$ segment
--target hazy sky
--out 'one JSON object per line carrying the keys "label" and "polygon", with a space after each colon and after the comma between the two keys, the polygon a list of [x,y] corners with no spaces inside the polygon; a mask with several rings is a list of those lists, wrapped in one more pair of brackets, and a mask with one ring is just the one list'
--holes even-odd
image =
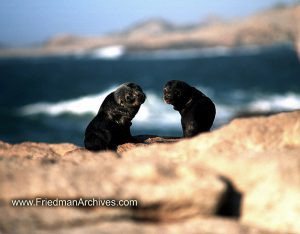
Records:
{"label": "hazy sky", "polygon": [[61,33],[67,33],[86,36],[99,35],[109,32],[121,30],[138,21],[157,17],[166,19],[179,24],[197,22],[211,14],[215,14],[225,18],[229,18],[246,16],[260,10],[265,9],[279,2],[288,3],[292,3],[297,0],[206,0],[133,0],[0,0],[0,43],[4,43],[10,45],[23,45],[43,41],[52,36]]}

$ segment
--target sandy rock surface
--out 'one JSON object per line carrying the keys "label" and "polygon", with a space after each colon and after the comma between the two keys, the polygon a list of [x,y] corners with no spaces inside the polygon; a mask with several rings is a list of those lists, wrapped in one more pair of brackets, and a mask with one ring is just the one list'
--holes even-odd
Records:
{"label": "sandy rock surface", "polygon": [[[51,144],[27,142],[13,145],[0,141],[0,230],[5,233],[171,233],[300,233],[300,110],[266,117],[248,118],[235,120],[223,128],[188,139],[168,139],[151,136],[140,136],[140,143],[120,145],[117,152],[108,151],[96,153],[90,152],[71,144]],[[34,199],[38,198],[74,200],[98,198],[104,200],[137,200],[138,206],[66,206],[52,207],[46,206],[12,207],[12,199]]]}

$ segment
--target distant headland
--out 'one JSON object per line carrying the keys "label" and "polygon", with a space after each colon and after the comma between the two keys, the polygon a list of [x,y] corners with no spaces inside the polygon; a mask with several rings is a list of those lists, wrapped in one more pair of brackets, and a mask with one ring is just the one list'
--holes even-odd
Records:
{"label": "distant headland", "polygon": [[208,20],[198,24],[178,26],[164,20],[158,19],[154,19],[138,23],[121,32],[113,33],[97,37],[83,37],[64,34],[55,36],[49,39],[38,47],[22,48],[17,49],[0,47],[0,57],[37,56],[49,56],[70,55],[88,53],[111,46],[121,46],[125,48],[129,51],[149,51],[165,49],[195,49],[208,48],[222,46],[230,48],[253,45],[257,45],[261,46],[287,43],[293,45],[300,56],[300,5],[290,7],[275,8],[261,12],[249,17],[242,19],[230,21],[225,21],[215,17],[208,18]]}

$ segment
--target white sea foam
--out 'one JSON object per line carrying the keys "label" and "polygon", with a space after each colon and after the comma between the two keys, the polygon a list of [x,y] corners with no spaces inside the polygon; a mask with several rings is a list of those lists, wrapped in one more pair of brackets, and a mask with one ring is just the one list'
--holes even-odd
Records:
{"label": "white sea foam", "polygon": [[[55,103],[37,103],[24,106],[20,109],[20,113],[25,116],[32,115],[40,114],[44,114],[53,116],[57,116],[66,113],[70,113],[75,115],[79,115],[88,114],[96,115],[101,104],[106,96],[116,88],[116,86],[99,94],[95,95],[90,95],[69,100]],[[145,102],[141,107],[133,122],[139,126],[148,127],[162,126],[169,127],[180,124],[180,117],[178,113],[174,111],[170,105],[166,105],[161,98],[150,91],[151,92],[146,92],[147,98]]]}
{"label": "white sea foam", "polygon": [[27,105],[21,108],[20,112],[24,115],[46,114],[50,115],[55,116],[65,113],[70,113],[79,115],[84,114],[90,113],[95,114],[98,112],[99,107],[99,103],[102,103],[104,99],[108,94],[114,90],[116,86],[115,86],[97,95],[90,95],[69,100],[65,101],[61,101],[57,103],[50,103],[44,102]]}
{"label": "white sea foam", "polygon": [[250,103],[248,107],[249,110],[255,112],[279,111],[287,111],[291,110],[300,109],[300,95],[298,94],[292,93],[288,93],[284,95],[279,95],[263,96],[256,100]]}
{"label": "white sea foam", "polygon": [[94,58],[105,59],[117,59],[122,56],[125,52],[125,47],[122,45],[112,45],[114,46],[110,46],[98,48],[93,50],[90,54],[90,56]]}
{"label": "white sea foam", "polygon": [[[215,102],[217,111],[215,125],[219,126],[227,122],[239,113],[254,113],[274,111],[286,111],[300,109],[300,95],[293,93],[287,93],[280,95],[257,95],[256,99],[247,102],[241,101],[237,104],[227,104]],[[118,86],[115,86],[99,94],[85,96],[74,99],[52,103],[38,103],[27,105],[21,108],[20,113],[26,116],[30,115],[43,114],[54,116],[57,116],[66,113],[70,113],[76,115],[80,115],[87,114],[96,115],[101,104],[106,96]],[[156,128],[177,129],[181,128],[180,121],[180,116],[178,112],[173,110],[172,106],[164,103],[162,97],[151,91],[146,91],[147,98],[145,102],[141,107],[133,122],[135,126],[145,128]],[[214,90],[201,87],[199,89],[204,91],[208,96],[213,97],[214,95]],[[234,93],[232,102],[236,102],[235,97],[236,95],[238,100],[246,95],[241,91]]]}
{"label": "white sea foam", "polygon": [[151,92],[146,92],[147,98],[145,102],[141,107],[133,122],[137,124],[137,125],[141,125],[145,128],[149,127],[154,128],[159,126],[159,127],[163,126],[164,127],[170,127],[179,126],[180,124],[180,117],[179,113],[173,110],[172,106],[168,105],[164,103],[162,97],[159,97],[155,94]]}

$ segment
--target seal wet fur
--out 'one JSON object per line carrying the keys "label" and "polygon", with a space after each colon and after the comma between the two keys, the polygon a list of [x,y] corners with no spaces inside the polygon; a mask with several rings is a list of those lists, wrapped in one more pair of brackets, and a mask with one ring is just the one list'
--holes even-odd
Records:
{"label": "seal wet fur", "polygon": [[179,111],[181,118],[181,123],[184,137],[191,137],[203,132],[209,131],[213,124],[215,117],[216,111],[215,106],[211,99],[206,96],[200,91],[193,87],[182,81],[176,80],[172,80],[167,82],[163,90],[164,94],[164,99],[167,104],[172,104],[175,110]]}
{"label": "seal wet fur", "polygon": [[133,83],[124,83],[116,90],[108,95],[104,100],[97,114],[88,125],[85,132],[84,144],[86,149],[93,151],[108,150],[116,150],[118,145],[135,141],[131,134],[130,130],[131,122],[139,110],[140,106],[144,103],[146,97],[141,88],[141,87]]}

